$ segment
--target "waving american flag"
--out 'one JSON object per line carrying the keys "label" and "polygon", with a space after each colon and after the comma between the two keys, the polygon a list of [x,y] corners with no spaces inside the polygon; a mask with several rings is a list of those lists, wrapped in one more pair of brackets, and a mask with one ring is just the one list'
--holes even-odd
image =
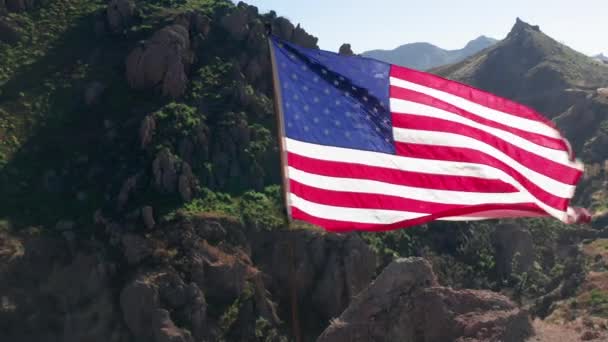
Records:
{"label": "waving american flag", "polygon": [[469,86],[433,75],[357,56],[343,56],[326,51],[305,49],[271,36],[270,40],[275,81],[275,91],[280,119],[286,197],[288,210],[292,218],[307,221],[333,231],[366,230],[370,231],[401,228],[434,220],[475,220],[510,217],[551,216],[570,224],[588,216],[586,211],[569,207],[584,166],[575,160],[566,140],[549,120],[530,108]]}

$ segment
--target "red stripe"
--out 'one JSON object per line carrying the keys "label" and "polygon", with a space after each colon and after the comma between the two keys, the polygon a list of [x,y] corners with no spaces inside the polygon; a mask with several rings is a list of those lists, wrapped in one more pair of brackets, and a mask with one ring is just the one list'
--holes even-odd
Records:
{"label": "red stripe", "polygon": [[465,216],[477,212],[506,209],[528,211],[535,216],[546,214],[545,212],[536,207],[525,204],[517,205],[508,205],[486,204],[488,205],[470,206],[446,211],[414,219],[399,222],[391,224],[374,224],[333,220],[320,218],[307,213],[294,206],[291,207],[292,218],[294,219],[306,221],[325,228],[326,230],[336,232],[365,231],[385,231],[402,228],[407,228],[442,218],[448,217]]}
{"label": "red stripe", "polygon": [[339,207],[377,209],[403,211],[422,213],[431,213],[465,207],[467,205],[460,205],[437,203],[423,201],[399,197],[390,195],[372,194],[356,192],[347,192],[322,189],[300,183],[294,180],[290,180],[290,191],[300,197],[311,202],[321,204]]}
{"label": "red stripe", "polygon": [[398,66],[391,65],[390,76],[397,78],[455,95],[486,107],[524,118],[536,121],[541,122],[557,130],[555,124],[533,109],[516,102],[506,99],[485,91],[454,81],[443,78],[439,76],[410,69]]}
{"label": "red stripe", "polygon": [[429,174],[378,167],[361,164],[320,160],[302,156],[288,151],[288,164],[297,169],[311,173],[325,176],[360,179],[365,179],[378,181],[400,185],[431,189],[488,193],[505,193],[518,192],[518,190],[510,184],[498,179],[486,179],[475,177],[440,175]]}
{"label": "red stripe", "polygon": [[439,160],[474,163],[488,165],[500,169],[511,176],[534,196],[544,203],[561,211],[565,211],[569,203],[569,199],[562,198],[549,193],[542,189],[505,163],[491,156],[473,149],[430,145],[414,144],[410,144],[395,142],[396,150],[399,155],[416,158]]}
{"label": "red stripe", "polygon": [[499,123],[482,117],[464,110],[448,103],[435,98],[429,95],[421,93],[415,91],[394,86],[390,87],[390,97],[393,98],[405,100],[422,104],[437,108],[445,111],[450,112],[484,125],[510,132],[536,144],[545,147],[568,152],[570,150],[563,139],[554,138],[522,130]]}
{"label": "red stripe", "polygon": [[453,133],[469,137],[485,143],[496,148],[528,168],[542,174],[566,184],[575,185],[581,171],[545,158],[516,146],[502,139],[482,130],[459,123],[441,119],[424,116],[409,114],[394,114],[392,117],[393,126],[408,129]]}

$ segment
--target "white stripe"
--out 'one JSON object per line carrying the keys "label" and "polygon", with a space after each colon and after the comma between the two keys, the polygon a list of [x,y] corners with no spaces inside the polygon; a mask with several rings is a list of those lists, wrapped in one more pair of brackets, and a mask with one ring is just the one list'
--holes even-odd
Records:
{"label": "white stripe", "polygon": [[519,192],[511,193],[484,193],[441,190],[406,186],[387,183],[373,180],[333,177],[314,174],[297,169],[290,166],[289,171],[290,178],[302,184],[321,189],[335,191],[386,195],[435,203],[459,205],[476,205],[489,203],[500,204],[526,203],[530,201],[526,195]]}
{"label": "white stripe", "polygon": [[465,148],[471,148],[497,158],[515,170],[547,192],[559,197],[566,198],[571,198],[574,194],[575,190],[575,186],[563,183],[539,173],[524,166],[501,151],[481,141],[462,135],[451,133],[428,131],[415,130],[399,128],[393,128],[394,137],[396,141],[406,143]]}
{"label": "white stripe", "polygon": [[480,164],[421,159],[404,157],[375,152],[357,150],[313,144],[285,138],[285,145],[288,151],[302,156],[321,160],[360,164],[416,172],[445,175],[477,177],[487,179],[499,179],[512,185],[521,192],[529,196],[528,202],[533,202],[553,217],[565,222],[567,218],[566,212],[550,207],[535,197],[522,185],[511,176],[502,170],[486,165]]}
{"label": "white stripe", "polygon": [[417,218],[428,215],[427,214],[416,213],[401,211],[374,209],[364,209],[340,207],[325,205],[312,202],[305,200],[292,193],[289,194],[292,206],[297,208],[308,214],[319,218],[332,220],[363,223],[374,224],[389,224]]}
{"label": "white stripe", "polygon": [[390,84],[402,88],[411,90],[428,95],[479,116],[505,125],[529,132],[555,138],[561,138],[561,134],[553,128],[541,122],[524,118],[486,107],[474,102],[452,94],[394,77],[390,77]]}
{"label": "white stripe", "polygon": [[390,98],[390,108],[393,113],[411,114],[446,120],[459,123],[482,130],[520,148],[543,158],[545,158],[566,166],[583,171],[584,166],[580,163],[575,163],[571,162],[567,151],[553,149],[538,145],[528,140],[510,132],[481,124],[469,119],[453,113],[434,107],[400,99]]}

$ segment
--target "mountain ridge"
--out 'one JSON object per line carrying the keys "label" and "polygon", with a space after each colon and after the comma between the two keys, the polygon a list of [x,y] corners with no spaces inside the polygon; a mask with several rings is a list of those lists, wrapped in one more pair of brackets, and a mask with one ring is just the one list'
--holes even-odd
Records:
{"label": "mountain ridge", "polygon": [[378,59],[390,63],[421,70],[426,70],[441,65],[453,63],[457,62],[486,48],[495,44],[498,40],[482,35],[468,42],[463,48],[450,50],[441,48],[431,43],[425,42],[417,42],[405,44],[391,50],[387,50],[379,49],[367,51],[362,53],[363,56]]}

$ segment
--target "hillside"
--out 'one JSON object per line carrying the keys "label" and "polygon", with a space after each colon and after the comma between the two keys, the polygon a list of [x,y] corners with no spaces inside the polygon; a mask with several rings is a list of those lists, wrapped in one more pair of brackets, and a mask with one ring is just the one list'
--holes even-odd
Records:
{"label": "hillside", "polygon": [[[521,338],[532,334],[529,315],[543,319],[570,309],[562,302],[574,297],[596,318],[608,315],[606,291],[578,290],[598,279],[594,272],[606,268],[595,252],[580,249],[582,240],[607,236],[599,220],[594,227],[572,227],[550,220],[489,221],[473,223],[433,223],[406,230],[373,234],[329,234],[307,224],[286,222],[279,188],[280,178],[270,67],[264,25],[270,24],[276,36],[311,49],[317,47],[317,39],[275,12],[259,13],[256,7],[224,0],[80,0],[44,1],[0,0],[0,336],[8,341],[168,342],[231,341],[283,342],[300,335],[303,341],[347,336],[353,327],[370,334],[416,337],[431,341]],[[603,92],[594,88],[603,82],[604,71],[597,62],[578,62],[578,54],[554,42],[530,26],[519,22],[513,30],[522,32],[462,63],[437,71],[542,106],[560,108],[555,116],[575,139],[584,159],[604,158]],[[548,97],[536,83],[545,80],[521,75],[540,65],[556,68],[560,86]],[[603,170],[588,179],[580,199],[602,205]],[[539,97],[530,99],[508,85],[482,83],[493,75],[518,82]],[[512,57],[523,67],[503,70],[504,59],[496,61],[494,70],[479,60],[493,60],[493,55]],[[566,56],[544,53],[537,46],[566,51]],[[352,322],[362,316],[370,325],[344,324],[336,316]],[[577,336],[598,330],[592,325],[575,332]],[[573,57],[574,69],[559,63]],[[540,56],[530,63],[528,53]],[[556,96],[570,96],[555,103]],[[403,324],[393,324],[397,315]]]}
{"label": "hillside", "polygon": [[377,59],[389,63],[421,70],[425,70],[439,66],[458,62],[491,46],[496,44],[497,40],[483,36],[481,36],[466,44],[464,48],[456,50],[445,50],[429,43],[412,43],[403,45],[392,50],[373,50],[362,53],[363,56]]}
{"label": "hillside", "polygon": [[529,105],[554,120],[571,142],[577,155],[588,164],[591,172],[587,172],[587,179],[580,188],[579,199],[584,205],[590,205],[595,209],[603,210],[607,199],[602,193],[596,192],[598,184],[604,182],[604,161],[608,159],[608,152],[605,148],[608,138],[606,128],[608,124],[608,65],[596,61],[560,43],[543,33],[538,26],[532,26],[518,19],[516,23],[506,38],[494,46],[461,62],[436,68],[431,72],[457,80]]}
{"label": "hillside", "polygon": [[598,60],[604,62],[608,63],[608,56],[606,56],[601,53],[595,56],[593,56],[593,58]]}

